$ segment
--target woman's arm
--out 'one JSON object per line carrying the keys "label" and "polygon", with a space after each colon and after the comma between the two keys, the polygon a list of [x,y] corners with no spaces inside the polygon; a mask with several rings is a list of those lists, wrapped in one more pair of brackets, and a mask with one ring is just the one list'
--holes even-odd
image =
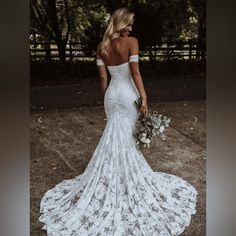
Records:
{"label": "woman's arm", "polygon": [[[147,115],[148,111],[147,101],[147,97],[143,82],[139,69],[139,63],[137,62],[130,62],[130,64],[131,74],[138,91],[140,96],[142,100],[142,105],[140,109],[140,111]],[[132,37],[130,37],[130,55],[138,55],[139,53],[139,48],[138,41],[136,38]]]}
{"label": "woman's arm", "polygon": [[[99,77],[100,85],[103,95],[105,94],[108,84],[107,75],[107,71],[105,65],[98,65],[98,69]],[[100,43],[97,48],[96,57],[96,59],[101,59],[99,52],[100,47]]]}

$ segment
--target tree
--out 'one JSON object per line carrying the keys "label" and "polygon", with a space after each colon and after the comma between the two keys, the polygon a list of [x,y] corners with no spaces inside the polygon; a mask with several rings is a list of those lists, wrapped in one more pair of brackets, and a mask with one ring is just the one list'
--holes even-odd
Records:
{"label": "tree", "polygon": [[71,21],[70,16],[70,9],[73,9],[71,0],[31,0],[30,2],[32,25],[39,33],[45,36],[45,38],[53,40],[57,45],[58,48],[60,61],[63,62],[66,60],[65,49],[69,38]]}
{"label": "tree", "polygon": [[[206,0],[190,0],[190,3],[194,10],[196,11],[198,19],[198,47],[200,48],[202,59],[205,59],[206,41]],[[198,50],[198,57],[200,56]]]}
{"label": "tree", "polygon": [[96,9],[96,11],[92,11],[92,9],[88,15],[88,17],[89,25],[85,28],[83,33],[81,34],[80,41],[85,45],[84,49],[86,54],[88,55],[92,55],[92,52],[95,52],[99,42],[101,41],[105,31],[106,26],[105,21],[106,15],[107,17],[107,12],[106,12],[104,7],[103,7],[99,9]]}
{"label": "tree", "polygon": [[152,52],[152,46],[156,44],[161,41],[162,28],[160,24],[160,20],[158,15],[156,14],[156,10],[145,5],[140,5],[142,6],[136,6],[133,10],[135,14],[135,21],[133,31],[134,36],[138,38],[140,46],[140,50],[146,49],[147,47],[149,54],[149,56],[150,60],[154,60],[154,58]]}
{"label": "tree", "polygon": [[96,0],[91,0],[87,1],[81,0],[79,6],[73,13],[73,21],[71,29],[71,38],[73,41],[82,42],[83,48],[85,55],[91,56],[93,52],[95,52],[98,44],[102,39],[106,26],[106,21],[108,14],[107,9],[102,1],[97,2]]}
{"label": "tree", "polygon": [[148,48],[150,60],[152,60],[155,58],[152,54],[151,46],[155,45],[164,41],[174,41],[178,40],[181,33],[184,25],[188,19],[188,13],[187,9],[188,5],[187,5],[185,0],[156,0],[158,1],[150,0],[133,0],[128,2],[132,10],[135,14],[134,35],[139,39],[141,48]]}

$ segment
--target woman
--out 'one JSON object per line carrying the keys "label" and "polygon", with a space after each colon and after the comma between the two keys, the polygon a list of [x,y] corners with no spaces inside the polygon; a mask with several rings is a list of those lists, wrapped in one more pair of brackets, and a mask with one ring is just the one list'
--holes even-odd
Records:
{"label": "woman", "polygon": [[[139,114],[134,102],[138,97],[142,97],[142,105],[139,111],[148,114],[147,97],[139,71],[138,58],[138,40],[129,36],[134,19],[134,14],[123,8],[115,11],[111,18],[102,42],[98,46],[96,59],[98,68],[101,87],[104,95],[104,106],[107,119],[107,123],[102,136],[92,157],[84,173],[71,180],[65,180],[46,192],[41,202],[41,212],[40,221],[44,223],[43,229],[47,230],[49,236],[93,236],[97,235],[106,236],[126,236],[130,235],[143,236],[169,236],[181,234],[185,228],[190,223],[191,215],[195,213],[197,191],[194,187],[180,177],[160,172],[154,172],[146,161],[142,154],[136,149],[135,141],[132,133]],[[106,66],[111,74],[111,80],[108,87]]]}

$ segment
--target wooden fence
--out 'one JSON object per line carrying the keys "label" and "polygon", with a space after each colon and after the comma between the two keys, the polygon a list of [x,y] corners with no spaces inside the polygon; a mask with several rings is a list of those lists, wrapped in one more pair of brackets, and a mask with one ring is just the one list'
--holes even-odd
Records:
{"label": "wooden fence", "polygon": [[[161,60],[181,59],[188,60],[200,60],[205,57],[202,53],[202,49],[198,47],[196,42],[192,41],[186,42],[164,42],[158,45],[149,46],[144,49],[140,50],[140,57],[144,60]],[[30,56],[31,60],[59,59],[59,55],[58,50],[56,44],[52,43],[30,43]],[[90,51],[85,48],[89,48],[85,44],[70,42],[66,45],[66,49],[65,51],[67,60],[82,60],[80,59],[94,60],[95,55],[95,51]]]}

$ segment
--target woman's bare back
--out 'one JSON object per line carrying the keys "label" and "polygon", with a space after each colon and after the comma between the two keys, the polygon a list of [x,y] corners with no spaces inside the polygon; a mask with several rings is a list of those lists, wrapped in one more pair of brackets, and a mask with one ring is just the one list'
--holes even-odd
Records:
{"label": "woman's bare back", "polygon": [[101,57],[107,66],[113,66],[125,63],[128,61],[129,57],[131,42],[133,37],[121,37],[114,39],[111,43],[109,48],[108,49],[108,55],[105,55],[101,56]]}

